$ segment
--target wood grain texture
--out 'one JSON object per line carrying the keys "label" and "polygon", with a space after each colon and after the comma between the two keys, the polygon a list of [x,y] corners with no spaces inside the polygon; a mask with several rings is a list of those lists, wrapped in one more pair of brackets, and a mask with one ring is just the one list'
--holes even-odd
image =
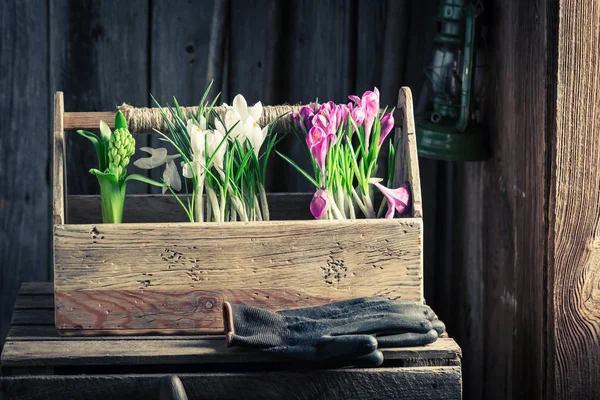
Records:
{"label": "wood grain texture", "polygon": [[[237,347],[227,348],[224,336],[219,336],[213,339],[196,338],[192,336],[184,337],[170,337],[164,339],[150,336],[123,338],[114,337],[80,338],[63,337],[59,339],[51,338],[40,338],[24,340],[18,337],[8,339],[2,353],[2,367],[50,366],[55,367],[61,366],[138,365],[226,364],[241,363],[253,363],[270,364],[290,361],[277,355]],[[422,366],[422,362],[429,360],[445,366],[454,365],[456,358],[461,356],[461,351],[455,341],[449,338],[442,338],[428,346],[382,349],[386,362],[405,360],[405,367]]]}
{"label": "wood grain texture", "polygon": [[23,1],[16,2],[2,1],[0,6],[0,123],[2,130],[0,137],[0,348],[8,329],[12,307],[22,280],[49,280],[51,250],[50,227],[52,223],[50,170],[51,160],[51,98],[47,70],[49,55],[47,37],[49,26],[47,2]]}
{"label": "wood grain texture", "polygon": [[[279,10],[273,9],[279,12],[278,35],[272,35],[268,43],[278,52],[268,55],[273,59],[277,68],[273,70],[276,75],[274,84],[262,93],[272,97],[276,103],[288,102],[292,104],[313,102],[317,97],[320,102],[327,101],[348,102],[347,96],[354,91],[355,69],[353,55],[360,50],[353,47],[355,42],[354,36],[356,27],[352,16],[355,15],[355,1],[335,0],[319,2],[318,7],[313,0],[299,0],[290,2],[273,1],[269,3],[277,3]],[[278,157],[274,157],[272,171],[278,171],[272,178],[272,191],[310,191],[314,189],[309,182],[292,167]],[[306,170],[310,170],[310,164],[305,151],[298,143],[295,135],[289,135],[279,144],[282,151]],[[246,46],[248,33],[239,29],[240,36],[231,38],[230,49],[236,49],[232,46]],[[236,80],[241,83],[247,80],[247,72],[239,68],[240,75]],[[238,4],[244,3],[246,8],[252,8],[251,4],[242,0]],[[254,87],[261,89],[261,82],[253,82]],[[231,95],[238,92],[233,85],[230,89]],[[262,30],[258,27],[258,31],[250,35],[255,38]],[[243,20],[246,15],[240,14],[239,20]],[[260,99],[253,97],[252,102]],[[276,21],[272,16],[269,21]],[[243,25],[251,25],[248,21]],[[262,40],[260,36],[255,40]]]}
{"label": "wood grain texture", "polygon": [[549,361],[553,367],[549,372],[549,395],[556,399],[599,398],[600,353],[600,120],[598,112],[600,100],[600,6],[597,2],[565,0],[558,2],[557,33],[552,37],[557,40],[556,83],[556,105],[551,113],[552,143],[554,147],[550,192],[548,256],[550,281],[549,310],[552,323]]}
{"label": "wood grain texture", "polygon": [[66,190],[67,186],[66,175],[66,151],[64,125],[63,123],[64,117],[64,96],[62,92],[57,92],[54,97],[54,116],[53,139],[53,179],[52,183],[53,197],[53,224],[64,224],[66,221]]}
{"label": "wood grain texture", "polygon": [[[490,34],[491,68],[489,120],[493,159],[485,163],[485,184],[481,184],[476,173],[468,180],[481,191],[484,207],[480,237],[484,237],[482,258],[477,255],[478,245],[466,254],[472,260],[481,260],[484,273],[484,292],[483,315],[485,319],[483,350],[485,357],[483,366],[484,376],[483,396],[490,399],[505,399],[520,398],[524,395],[534,399],[544,399],[543,387],[545,340],[545,265],[547,166],[547,88],[546,13],[548,1],[495,1],[487,17],[491,26],[495,26],[495,34]],[[463,215],[458,215],[457,220],[465,219]],[[469,290],[479,290],[476,286]]]}
{"label": "wood grain texture", "polygon": [[[198,105],[210,81],[207,80],[209,63],[209,50],[212,41],[227,40],[227,34],[221,38],[211,37],[213,13],[216,0],[176,0],[172,1],[151,1],[150,17],[152,21],[150,36],[150,93],[162,104],[173,104],[174,96],[181,105]],[[169,143],[159,140],[158,135],[151,135],[147,139],[151,147],[166,147],[171,155],[177,151]],[[162,167],[148,171],[153,179],[160,181],[164,168]],[[211,91],[210,102],[221,90],[221,86],[217,86]],[[150,193],[160,193],[162,188],[150,187]],[[224,71],[220,71],[220,77],[224,75]],[[143,104],[133,103],[138,106]],[[221,104],[224,100],[217,102]]]}
{"label": "wood grain texture", "polygon": [[[387,399],[458,399],[462,398],[460,367],[425,367],[421,368],[347,369],[305,372],[273,372],[266,374],[224,373],[186,374],[179,375],[190,398],[199,399],[234,399],[238,398],[261,399],[278,399],[282,398],[303,399],[343,399],[356,400]],[[108,398],[133,400],[155,398],[162,375],[85,376],[14,377],[2,378],[0,392],[13,400],[37,400],[61,398],[69,398],[75,400]]]}
{"label": "wood grain texture", "polygon": [[[125,201],[124,223],[173,222],[188,222],[189,219],[176,199],[171,195],[128,195]],[[314,218],[310,212],[309,205],[314,193],[267,193],[271,220],[313,220]],[[70,195],[68,199],[68,206],[69,218],[68,223],[72,224],[93,223],[102,221],[99,195],[86,195],[82,196]],[[181,195],[180,199],[185,202],[185,195]]]}
{"label": "wood grain texture", "polygon": [[[54,23],[49,37],[51,52],[48,67],[52,91],[61,90],[65,93],[65,110],[70,112],[77,111],[99,111],[110,110],[124,102],[141,106],[148,105],[149,82],[148,47],[149,0],[132,0],[119,5],[118,13],[113,6],[101,0],[73,1],[50,0],[49,5],[50,12],[47,18]],[[88,140],[74,133],[66,136],[67,161],[66,166],[69,179],[68,194],[99,194],[97,179],[86,171],[97,166],[97,159],[94,147]],[[128,193],[148,193],[148,185],[138,182],[129,182]],[[147,136],[137,136],[136,148],[148,145]],[[136,152],[135,158],[145,153]],[[99,129],[96,124],[92,129]]]}
{"label": "wood grain texture", "polygon": [[[393,187],[397,187],[405,181],[409,181],[411,185],[412,210],[411,215],[415,217],[422,217],[422,205],[418,158],[415,133],[414,115],[411,90],[407,87],[402,87],[399,93],[397,106],[400,111],[401,115],[399,119],[401,126],[396,129],[396,136],[395,141],[397,150],[395,165],[396,169],[394,174],[395,180]],[[414,182],[420,182],[416,186]]]}
{"label": "wood grain texture", "polygon": [[322,221],[275,221],[259,223],[221,223],[193,224],[189,223],[100,225],[59,225],[55,227],[55,287],[57,300],[56,323],[60,329],[206,329],[211,332],[221,330],[220,305],[224,299],[231,298],[273,309],[327,302],[337,299],[376,295],[418,301],[422,300],[422,285],[421,220],[408,218],[393,220]]}

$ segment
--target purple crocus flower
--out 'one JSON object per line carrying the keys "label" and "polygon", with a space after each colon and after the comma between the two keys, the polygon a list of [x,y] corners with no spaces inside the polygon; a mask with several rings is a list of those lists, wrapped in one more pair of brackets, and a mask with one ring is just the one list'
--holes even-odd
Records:
{"label": "purple crocus flower", "polygon": [[352,95],[348,97],[364,109],[365,113],[364,125],[365,137],[365,142],[369,144],[369,140],[373,124],[379,110],[379,105],[380,95],[378,89],[375,87],[373,91],[366,91],[360,99],[358,96]]}
{"label": "purple crocus flower", "polygon": [[317,165],[323,174],[325,171],[325,163],[330,144],[335,144],[337,137],[335,133],[331,134],[326,134],[322,128],[318,126],[313,126],[306,137],[306,142]]}
{"label": "purple crocus flower", "polygon": [[391,113],[387,113],[381,118],[380,125],[380,136],[378,145],[380,148],[383,142],[384,142],[388,135],[392,130],[394,126],[394,119]]}
{"label": "purple crocus flower", "polygon": [[312,215],[317,219],[321,218],[327,212],[329,204],[329,198],[327,189],[321,188],[315,192],[310,204],[310,210]]}
{"label": "purple crocus flower", "polygon": [[385,218],[390,219],[394,217],[394,213],[396,210],[401,214],[405,213],[409,208],[411,199],[410,190],[410,185],[408,181],[402,184],[399,188],[395,189],[390,189],[378,183],[373,184],[379,189],[386,199],[388,204],[387,205],[388,209]]}
{"label": "purple crocus flower", "polygon": [[301,107],[299,111],[299,116],[301,117],[305,127],[306,131],[310,130],[313,126],[312,119],[314,115],[314,104],[311,105],[302,107]]}

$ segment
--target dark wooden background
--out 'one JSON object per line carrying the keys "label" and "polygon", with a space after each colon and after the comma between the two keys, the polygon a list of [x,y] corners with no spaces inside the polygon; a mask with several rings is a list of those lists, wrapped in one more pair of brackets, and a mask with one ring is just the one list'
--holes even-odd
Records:
{"label": "dark wooden background", "polygon": [[[585,252],[600,246],[579,240],[595,233],[593,224],[569,223],[569,206],[598,218],[596,185],[571,193],[557,177],[573,165],[588,165],[598,153],[562,147],[573,130],[591,146],[600,129],[585,130],[585,121],[597,121],[599,73],[584,73],[598,68],[600,3],[587,0],[488,0],[484,2],[490,84],[484,121],[489,125],[494,158],[484,163],[451,163],[420,159],[425,225],[425,296],[462,348],[465,399],[549,398],[552,393],[583,398],[598,386],[593,382],[600,369],[598,310],[581,315],[582,292],[571,289],[574,281],[589,283],[600,278],[600,266]],[[400,85],[410,85],[418,108],[422,107],[423,68],[430,58],[437,0],[127,0],[9,0],[0,2],[0,252],[0,340],[5,336],[15,296],[21,282],[51,280],[51,182],[50,151],[52,96],[56,90],[64,91],[67,111],[107,111],[124,101],[137,106],[150,106],[149,92],[166,102],[174,94],[182,104],[195,104],[211,78],[228,102],[240,92],[252,103],[259,100],[266,104],[307,102],[314,99],[343,101],[348,93],[359,93],[378,85],[384,104],[394,105]],[[96,182],[85,172],[95,161],[88,142],[75,138],[68,143],[70,193],[96,193]],[[269,185],[275,190],[295,190],[307,188],[301,178],[288,180],[285,165],[274,163]],[[598,175],[591,170],[581,185],[593,183]],[[562,116],[562,102],[575,111]],[[573,330],[582,321],[591,321],[585,328]],[[571,226],[566,237],[558,229]],[[148,189],[130,186],[130,193]],[[578,89],[580,83],[595,90]],[[298,149],[288,142],[287,151]],[[571,265],[563,253],[575,260]]]}

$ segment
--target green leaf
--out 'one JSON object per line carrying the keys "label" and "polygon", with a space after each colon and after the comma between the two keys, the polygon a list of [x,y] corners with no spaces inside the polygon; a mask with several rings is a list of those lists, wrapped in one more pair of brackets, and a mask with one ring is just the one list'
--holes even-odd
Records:
{"label": "green leaf", "polygon": [[117,178],[113,173],[109,172],[103,172],[97,169],[90,169],[89,172],[93,175],[97,176],[98,178],[107,179],[115,183],[119,182]]}
{"label": "green leaf", "polygon": [[115,117],[115,129],[124,129],[128,130],[127,122],[124,116],[121,111],[118,111]]}
{"label": "green leaf", "polygon": [[320,186],[313,177],[312,177],[305,171],[292,160],[278,151],[276,149],[275,151],[277,154],[291,165],[306,178],[319,190]]}
{"label": "green leaf", "polygon": [[86,138],[92,142],[96,150],[98,161],[98,166],[100,170],[105,170],[107,167],[107,155],[106,149],[107,145],[105,145],[96,134],[86,131],[80,130],[75,131],[81,136]]}
{"label": "green leaf", "polygon": [[91,132],[83,130],[77,130],[76,132],[80,135],[90,140],[94,145],[99,142],[99,139],[97,135]]}
{"label": "green leaf", "polygon": [[112,134],[112,133],[109,127],[104,121],[100,121],[100,129],[101,137],[104,143],[108,143]]}
{"label": "green leaf", "polygon": [[159,182],[140,174],[131,174],[125,178],[125,182],[129,181],[130,180],[134,180],[149,184],[154,186],[161,187],[165,187],[169,186],[168,184]]}

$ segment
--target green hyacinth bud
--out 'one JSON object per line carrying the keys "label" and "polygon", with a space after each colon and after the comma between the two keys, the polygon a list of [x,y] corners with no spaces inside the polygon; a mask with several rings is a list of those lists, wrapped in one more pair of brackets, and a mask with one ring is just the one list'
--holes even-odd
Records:
{"label": "green hyacinth bud", "polygon": [[109,170],[119,179],[123,178],[130,160],[130,157],[135,153],[135,140],[129,131],[123,128],[119,128],[114,131],[110,138],[108,156],[109,154]]}

